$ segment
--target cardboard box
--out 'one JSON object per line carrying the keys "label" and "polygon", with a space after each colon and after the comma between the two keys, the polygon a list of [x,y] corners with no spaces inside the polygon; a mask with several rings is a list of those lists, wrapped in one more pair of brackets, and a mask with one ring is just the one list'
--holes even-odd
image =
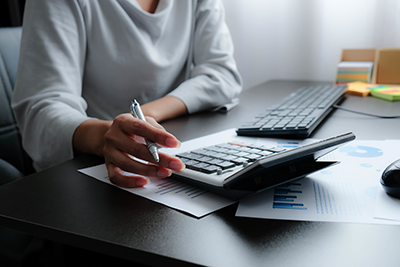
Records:
{"label": "cardboard box", "polygon": [[374,62],[374,65],[371,82],[373,84],[377,84],[397,86],[400,85],[400,49],[393,48],[391,49],[388,48],[384,49],[343,49],[340,61],[370,61]]}
{"label": "cardboard box", "polygon": [[380,49],[377,58],[378,66],[377,64],[376,81],[377,84],[385,84],[400,85],[400,49]]}

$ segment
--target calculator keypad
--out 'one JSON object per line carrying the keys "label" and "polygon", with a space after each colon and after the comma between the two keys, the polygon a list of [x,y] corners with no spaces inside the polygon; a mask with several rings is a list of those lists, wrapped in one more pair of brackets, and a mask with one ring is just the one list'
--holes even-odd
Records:
{"label": "calculator keypad", "polygon": [[193,170],[209,174],[215,173],[220,174],[224,171],[241,165],[245,166],[250,163],[262,158],[284,151],[285,149],[274,147],[268,147],[263,145],[237,141],[231,141],[233,142],[224,143],[203,148],[175,155],[180,158],[187,168]]}

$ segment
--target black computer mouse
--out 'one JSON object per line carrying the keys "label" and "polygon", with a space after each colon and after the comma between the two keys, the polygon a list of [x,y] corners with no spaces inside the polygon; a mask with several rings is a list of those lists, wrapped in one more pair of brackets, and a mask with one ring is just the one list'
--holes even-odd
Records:
{"label": "black computer mouse", "polygon": [[381,184],[387,194],[397,198],[400,198],[400,159],[390,164],[384,171],[381,178]]}

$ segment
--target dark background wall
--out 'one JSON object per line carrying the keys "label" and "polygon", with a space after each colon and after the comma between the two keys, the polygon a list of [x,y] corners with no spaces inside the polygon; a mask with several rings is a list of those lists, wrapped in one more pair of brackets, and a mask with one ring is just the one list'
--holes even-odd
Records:
{"label": "dark background wall", "polygon": [[8,27],[21,26],[22,24],[23,12],[25,4],[25,0],[0,0],[0,27]]}

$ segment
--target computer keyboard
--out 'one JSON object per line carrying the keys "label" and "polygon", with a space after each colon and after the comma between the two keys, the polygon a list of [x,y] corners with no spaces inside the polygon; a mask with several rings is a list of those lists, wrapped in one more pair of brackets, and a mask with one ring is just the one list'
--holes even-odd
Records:
{"label": "computer keyboard", "polygon": [[332,110],[332,106],[339,103],[344,97],[347,87],[346,85],[327,85],[325,86],[317,86],[303,87],[298,89],[294,92],[286,97],[277,104],[267,109],[237,129],[237,134],[243,136],[280,136],[298,138],[307,138],[312,132]]}

